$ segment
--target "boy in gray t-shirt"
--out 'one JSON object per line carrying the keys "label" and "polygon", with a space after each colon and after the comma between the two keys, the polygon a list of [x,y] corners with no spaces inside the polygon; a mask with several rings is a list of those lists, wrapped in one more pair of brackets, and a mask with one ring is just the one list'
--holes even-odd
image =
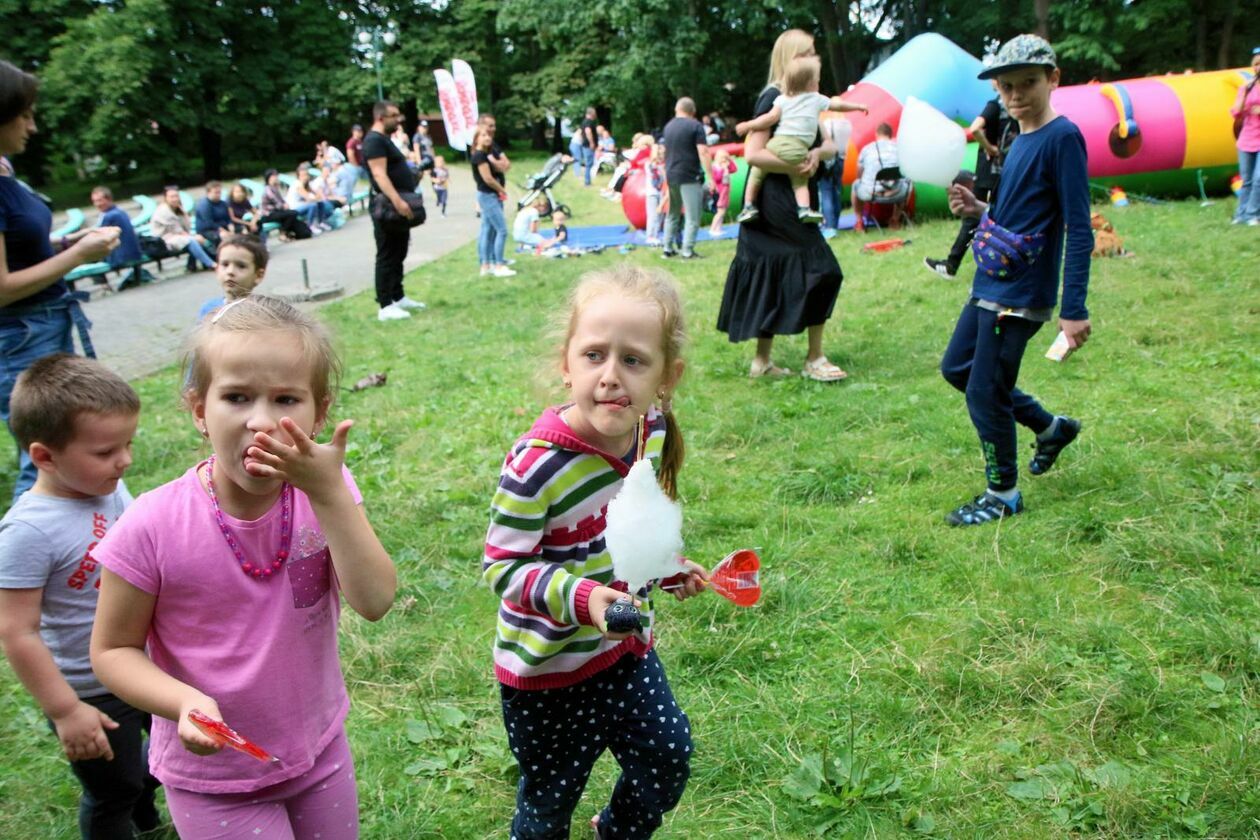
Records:
{"label": "boy in gray t-shirt", "polygon": [[160,823],[153,796],[158,782],[147,771],[145,735],[150,718],[108,692],[94,676],[88,655],[101,572],[90,552],[133,500],[120,479],[131,463],[131,444],[138,422],[140,400],[128,384],[96,361],[59,353],[36,362],[19,377],[12,393],[10,423],[15,437],[39,470],[35,485],[17,501],[0,522],[0,646],[17,676],[41,707],[83,787],[78,824],[83,837],[132,837],[133,827],[149,831]]}

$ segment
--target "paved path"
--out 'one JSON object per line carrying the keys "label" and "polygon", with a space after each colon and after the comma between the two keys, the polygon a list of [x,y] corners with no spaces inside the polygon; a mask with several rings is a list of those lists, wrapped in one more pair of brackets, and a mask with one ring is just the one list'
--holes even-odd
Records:
{"label": "paved path", "polygon": [[[183,258],[166,261],[167,271],[160,282],[119,293],[106,293],[83,306],[93,324],[92,337],[99,358],[126,378],[147,375],[177,360],[182,341],[203,302],[220,293],[212,271],[183,274]],[[305,259],[311,286],[341,285],[346,296],[372,287],[375,247],[371,222],[365,213],[358,213],[340,230],[305,241],[281,244],[272,236],[273,247],[265,281],[260,291],[280,292],[302,288],[302,263]],[[404,267],[409,271],[473,240],[479,230],[471,171],[466,166],[451,166],[451,192],[447,218],[436,214],[432,193],[426,180],[426,209],[431,211],[426,223],[412,231],[411,247]],[[470,261],[469,271],[477,269]]]}

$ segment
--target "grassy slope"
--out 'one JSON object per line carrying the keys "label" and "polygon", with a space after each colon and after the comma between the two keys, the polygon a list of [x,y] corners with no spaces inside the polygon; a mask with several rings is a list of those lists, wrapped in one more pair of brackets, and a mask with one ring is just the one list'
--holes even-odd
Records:
{"label": "grassy slope", "polygon": [[[887,837],[909,825],[945,836],[1046,837],[1074,828],[1097,836],[1246,835],[1260,832],[1260,765],[1256,760],[1260,629],[1256,574],[1260,429],[1259,239],[1253,230],[1222,227],[1225,211],[1186,204],[1135,207],[1111,213],[1137,258],[1096,263],[1090,298],[1096,333],[1087,350],[1059,367],[1039,357],[1054,335],[1043,329],[1026,359],[1022,384],[1054,408],[1085,419],[1086,433],[1048,477],[1023,482],[1029,513],[1000,527],[950,531],[940,516],[982,486],[980,456],[961,398],[934,371],[967,285],[932,278],[917,262],[945,250],[957,227],[942,220],[917,227],[912,246],[884,255],[862,255],[852,233],[832,241],[847,275],[825,347],[852,378],[839,386],[746,380],[750,346],[733,347],[712,327],[734,243],[707,246],[703,262],[671,265],[686,293],[693,341],[687,379],[675,402],[691,453],[682,481],[690,556],[710,563],[738,546],[760,548],[766,596],[756,610],[739,611],[715,597],[665,605],[659,644],[677,694],[691,715],[698,748],[691,787],[663,837],[799,837],[833,820],[835,834]],[[549,261],[522,258],[511,281],[477,279],[472,246],[418,271],[408,289],[431,309],[409,323],[378,325],[367,294],[324,309],[344,342],[349,379],[388,370],[388,387],[344,396],[336,411],[359,419],[350,460],[379,531],[402,571],[397,607],[380,625],[344,621],[343,663],[354,702],[349,728],[358,760],[364,837],[501,837],[512,807],[512,775],[488,661],[495,605],[476,575],[487,504],[504,450],[544,403],[559,397],[543,325],[575,277],[618,256]],[[6,668],[0,674],[0,836],[73,837],[75,789],[38,714]],[[173,477],[199,455],[201,440],[174,404],[176,374],[170,371],[138,383],[146,406],[131,486],[142,491]],[[809,790],[806,755],[843,756],[850,740],[859,767],[854,784],[824,783],[836,797],[803,802],[786,794],[785,777]],[[576,223],[613,221],[619,213],[567,180],[560,190],[580,211]],[[607,796],[614,765],[602,759],[577,816],[585,820]],[[780,341],[775,359],[798,369],[805,345],[801,336]],[[659,267],[655,253],[639,250],[627,259]]]}

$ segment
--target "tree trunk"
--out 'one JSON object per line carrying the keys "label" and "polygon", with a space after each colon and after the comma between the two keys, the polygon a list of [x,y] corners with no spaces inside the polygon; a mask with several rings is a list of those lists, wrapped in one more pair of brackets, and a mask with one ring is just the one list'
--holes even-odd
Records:
{"label": "tree trunk", "polygon": [[547,122],[544,118],[540,120],[536,120],[532,123],[531,140],[531,148],[538,150],[548,150],[548,145],[546,133]]}
{"label": "tree trunk", "polygon": [[1238,10],[1238,0],[1229,0],[1225,7],[1225,19],[1221,31],[1216,64],[1217,69],[1227,69],[1230,65],[1232,41]]}
{"label": "tree trunk", "polygon": [[222,136],[216,131],[203,126],[198,129],[203,165],[203,175],[206,180],[218,179],[222,177]]}
{"label": "tree trunk", "polygon": [[1207,49],[1208,21],[1207,4],[1201,1],[1195,4],[1195,58],[1194,69],[1203,71],[1207,66]]}
{"label": "tree trunk", "polygon": [[1034,33],[1048,40],[1050,39],[1049,16],[1050,10],[1050,0],[1034,0],[1034,11],[1037,24]]}
{"label": "tree trunk", "polygon": [[830,86],[824,86],[823,89],[841,91],[847,81],[847,73],[844,64],[844,55],[841,43],[842,35],[835,5],[831,0],[822,0],[817,6],[823,37],[824,48],[828,67],[832,77]]}

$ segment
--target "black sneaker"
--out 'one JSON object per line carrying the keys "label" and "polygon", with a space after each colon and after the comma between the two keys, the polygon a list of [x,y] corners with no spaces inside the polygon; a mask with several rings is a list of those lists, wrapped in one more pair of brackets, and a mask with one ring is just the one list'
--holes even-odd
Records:
{"label": "black sneaker", "polygon": [[687,260],[702,259],[704,258],[702,254],[694,251],[685,251],[680,254],[681,259]]}
{"label": "black sneaker", "polygon": [[665,259],[669,259],[675,256],[677,252],[671,248],[666,248],[662,249],[661,258]]}
{"label": "black sneaker", "polygon": [[1058,429],[1054,435],[1046,439],[1037,439],[1033,445],[1035,453],[1029,464],[1029,472],[1033,475],[1043,475],[1051,469],[1062,450],[1076,439],[1080,432],[1082,425],[1080,421],[1067,417],[1058,417]]}
{"label": "black sneaker", "polygon": [[955,278],[957,269],[955,267],[951,267],[947,261],[928,258],[923,259],[924,266],[935,274],[948,279]]}
{"label": "black sneaker", "polygon": [[1013,504],[1008,503],[987,490],[972,501],[964,504],[946,516],[946,521],[953,526],[961,526],[978,525],[1016,515],[1023,511],[1022,495],[1017,495]]}

